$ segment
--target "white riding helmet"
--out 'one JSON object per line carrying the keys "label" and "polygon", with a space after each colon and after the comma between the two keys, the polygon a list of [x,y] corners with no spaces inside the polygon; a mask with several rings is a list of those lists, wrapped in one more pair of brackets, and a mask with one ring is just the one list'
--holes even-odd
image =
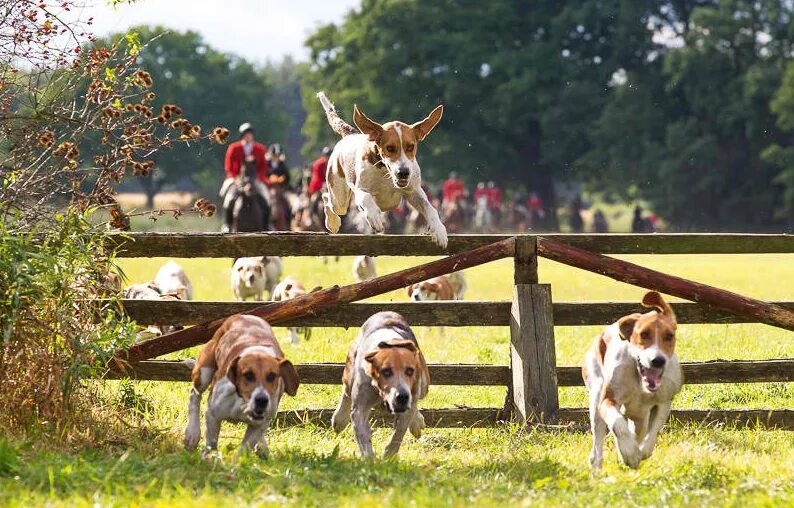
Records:
{"label": "white riding helmet", "polygon": [[250,122],[246,122],[242,124],[241,124],[238,129],[240,136],[244,135],[246,132],[254,130]]}

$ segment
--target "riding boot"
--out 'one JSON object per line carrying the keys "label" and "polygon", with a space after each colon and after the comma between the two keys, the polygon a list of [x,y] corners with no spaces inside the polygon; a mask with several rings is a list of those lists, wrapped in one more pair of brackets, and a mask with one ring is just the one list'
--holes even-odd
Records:
{"label": "riding boot", "polygon": [[226,233],[231,232],[232,228],[233,220],[234,213],[233,206],[224,206],[223,220],[224,218],[222,227],[221,232]]}
{"label": "riding boot", "polygon": [[259,200],[262,211],[264,228],[265,231],[269,231],[271,229],[270,225],[271,211],[270,205],[263,195],[256,193],[256,195]]}

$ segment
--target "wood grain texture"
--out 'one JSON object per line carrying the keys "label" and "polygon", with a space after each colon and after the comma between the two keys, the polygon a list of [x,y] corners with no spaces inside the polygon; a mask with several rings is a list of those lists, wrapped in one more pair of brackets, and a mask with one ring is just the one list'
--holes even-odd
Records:
{"label": "wood grain texture", "polygon": [[[481,386],[507,386],[510,382],[510,372],[508,366],[467,364],[429,364],[432,385]],[[193,360],[152,360],[139,362],[124,370],[109,370],[104,379],[118,379],[127,378],[145,380],[190,382]],[[341,381],[344,363],[303,363],[295,365],[303,384],[318,384],[341,385]]]}
{"label": "wood grain texture", "polygon": [[[113,235],[108,241],[108,248],[117,249],[119,257],[219,257],[223,258],[268,255],[291,256],[322,255],[393,255],[408,256],[453,254],[506,239],[513,235],[450,235],[448,248],[443,250],[434,245],[427,235],[332,235],[325,233],[299,232],[270,232],[234,234],[212,233],[128,233]],[[724,234],[720,233],[666,234],[545,234],[541,236],[572,246],[603,254],[707,254],[714,253],[794,253],[794,235],[778,234]],[[539,235],[518,235],[535,238]]]}
{"label": "wood grain texture", "polygon": [[[331,308],[285,321],[278,326],[339,327],[346,328],[361,326],[366,319],[376,312],[388,310],[400,313],[414,326],[509,326],[511,301],[406,302],[373,302],[342,304]],[[121,300],[126,313],[140,324],[191,325],[254,309],[260,306],[265,302],[160,301],[148,300]],[[608,325],[624,315],[647,310],[636,302],[553,302],[554,326]],[[680,324],[697,324],[712,323],[721,324],[759,322],[755,319],[741,316],[704,304],[683,302],[671,304]],[[794,301],[779,301],[770,303],[794,310]]]}
{"label": "wood grain texture", "polygon": [[556,375],[556,362],[550,285],[520,284],[515,286],[510,319],[512,388],[515,413],[521,421],[529,421],[541,423],[552,423],[559,405]]}
{"label": "wood grain texture", "polygon": [[[321,310],[386,293],[434,277],[465,269],[499,259],[513,256],[515,252],[515,239],[511,237],[502,241],[477,248],[434,261],[365,281],[341,287],[335,286],[306,294],[293,299],[262,305],[244,313],[258,316],[273,324],[278,324],[301,316],[314,314]],[[131,363],[163,355],[207,342],[226,318],[204,322],[189,328],[144,341],[134,345],[125,351],[118,351],[113,363]]]}
{"label": "wood grain texture", "polygon": [[[794,359],[770,359],[768,360],[717,360],[705,362],[686,362],[682,364],[686,384],[782,382],[794,382]],[[508,386],[513,382],[509,366],[460,364],[430,364],[431,377],[433,385]],[[137,363],[126,371],[110,370],[105,379],[118,379],[126,377],[143,380],[189,382],[193,360],[150,360]],[[305,384],[340,384],[343,367],[343,363],[307,363],[295,365],[301,377],[301,382]],[[556,366],[557,386],[582,386],[581,366]]]}
{"label": "wood grain texture", "polygon": [[[672,411],[669,425],[690,424],[694,423],[705,425],[723,424],[728,426],[788,430],[794,430],[794,410],[781,409],[729,410],[703,409],[704,410],[681,409]],[[502,408],[488,407],[484,408],[454,408],[422,409],[427,426],[438,428],[466,428],[491,427],[504,421]],[[314,425],[329,426],[333,408],[278,412],[277,425],[284,426]],[[587,408],[559,408],[558,413],[558,424],[549,429],[557,431],[569,426],[573,430],[586,430],[589,425]],[[374,412],[373,423],[377,426],[391,426],[394,418],[382,411]]]}
{"label": "wood grain texture", "polygon": [[625,261],[597,254],[546,238],[542,237],[537,240],[538,255],[555,261],[609,277],[622,282],[650,289],[696,302],[708,304],[760,322],[789,330],[794,330],[794,311],[789,309],[718,288],[679,277],[673,276]]}

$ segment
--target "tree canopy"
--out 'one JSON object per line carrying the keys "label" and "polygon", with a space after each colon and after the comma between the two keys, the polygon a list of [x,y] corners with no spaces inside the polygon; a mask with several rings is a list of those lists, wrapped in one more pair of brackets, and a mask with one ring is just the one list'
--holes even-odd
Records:
{"label": "tree canopy", "polygon": [[783,0],[741,1],[682,0],[649,2],[609,0],[515,2],[508,0],[366,0],[339,25],[322,26],[306,41],[312,55],[304,86],[306,151],[335,140],[313,95],[323,89],[348,119],[355,102],[373,119],[416,121],[438,103],[445,104],[445,115],[420,152],[424,172],[433,181],[455,169],[471,182],[492,178],[513,189],[523,186],[539,192],[549,207],[555,206],[554,182],[583,182],[592,189],[625,199],[644,199],[677,229],[778,229],[794,225],[794,91],[794,64],[790,63],[794,33],[791,3]]}

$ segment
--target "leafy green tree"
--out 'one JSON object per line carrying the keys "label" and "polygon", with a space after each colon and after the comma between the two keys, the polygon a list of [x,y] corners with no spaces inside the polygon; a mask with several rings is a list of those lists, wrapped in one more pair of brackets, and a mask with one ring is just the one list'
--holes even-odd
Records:
{"label": "leafy green tree", "polygon": [[552,213],[556,207],[553,179],[568,180],[577,176],[576,160],[590,148],[587,132],[609,97],[605,90],[615,69],[643,66],[645,50],[651,43],[651,34],[644,25],[644,3],[625,0],[574,2],[544,0],[528,3],[503,0],[484,3],[476,0],[365,0],[360,9],[349,14],[342,24],[322,26],[306,41],[312,56],[303,96],[308,115],[304,130],[309,151],[334,140],[313,94],[323,88],[347,117],[355,101],[373,118],[413,121],[424,116],[438,103],[445,104],[445,116],[422,150],[423,169],[431,181],[443,178],[451,170],[458,170],[471,183],[492,178],[509,187],[524,186],[538,191]]}
{"label": "leafy green tree", "polygon": [[[143,44],[139,57],[140,64],[151,73],[154,83],[154,91],[163,103],[178,103],[194,122],[209,128],[225,125],[231,132],[231,139],[236,138],[237,126],[248,120],[254,125],[261,140],[280,140],[286,132],[288,123],[285,113],[272,96],[272,87],[267,73],[259,72],[252,64],[241,58],[220,52],[208,46],[199,34],[191,31],[185,32],[172,31],[161,27],[138,26],[130,30]],[[189,147],[175,147],[156,156],[156,170],[151,178],[144,180],[150,206],[154,195],[163,185],[187,178],[207,193],[215,193],[223,178],[223,160],[226,147],[217,145],[196,150]],[[114,35],[101,42],[108,44],[124,36]]]}
{"label": "leafy green tree", "polygon": [[626,82],[612,88],[609,99],[591,135],[592,149],[578,161],[592,173],[597,186],[627,198],[642,198],[678,229],[778,229],[786,222],[794,225],[794,175],[789,148],[791,141],[783,132],[794,127],[794,122],[788,123],[786,113],[794,102],[790,91],[794,81],[794,70],[787,84],[782,75],[793,43],[794,31],[791,20],[794,10],[790,2],[724,0],[720,2],[659,2],[650,16],[658,23],[654,28],[660,37],[651,60],[628,75]]}

